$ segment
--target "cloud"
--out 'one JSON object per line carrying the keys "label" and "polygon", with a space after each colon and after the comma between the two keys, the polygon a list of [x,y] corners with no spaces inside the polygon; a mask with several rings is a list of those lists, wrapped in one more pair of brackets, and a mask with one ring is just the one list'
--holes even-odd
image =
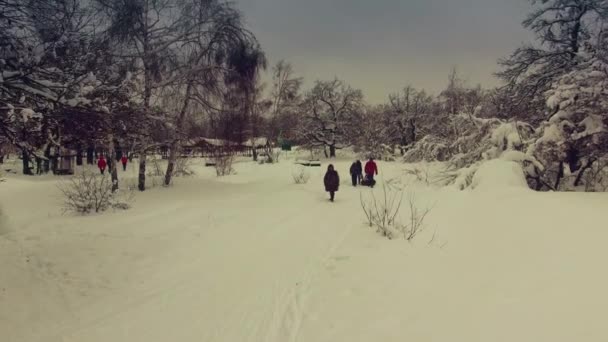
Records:
{"label": "cloud", "polygon": [[437,92],[445,86],[449,69],[455,65],[470,82],[491,86],[497,83],[492,74],[497,68],[496,60],[507,55],[522,42],[529,40],[530,36],[520,25],[529,7],[526,0],[380,0],[370,1],[348,0],[238,0],[238,6],[244,13],[248,24],[259,39],[271,62],[285,59],[293,63],[296,70],[310,84],[316,79],[325,79],[338,76],[364,91],[368,100],[373,103],[382,102],[389,93],[397,90],[407,84]]}

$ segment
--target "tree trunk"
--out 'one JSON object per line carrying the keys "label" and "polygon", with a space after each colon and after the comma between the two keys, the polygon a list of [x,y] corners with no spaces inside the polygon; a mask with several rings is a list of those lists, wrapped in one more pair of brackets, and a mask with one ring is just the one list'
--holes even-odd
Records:
{"label": "tree trunk", "polygon": [[77,150],[76,161],[76,165],[81,166],[83,165],[83,159],[82,155],[83,151],[82,150],[82,146],[80,145],[78,145]]}
{"label": "tree trunk", "polygon": [[331,145],[329,146],[330,150],[330,158],[335,158],[336,156],[336,150],[335,145]]}
{"label": "tree trunk", "polygon": [[26,149],[22,149],[22,153],[23,169],[23,174],[26,175],[32,175],[32,174],[29,163],[29,155]]}
{"label": "tree trunk", "polygon": [[138,189],[141,191],[145,191],[146,171],[146,152],[144,148],[140,153],[139,160],[139,168],[138,185]]}
{"label": "tree trunk", "polygon": [[94,147],[89,146],[87,149],[87,163],[88,165],[92,165],[94,164],[95,156],[95,151]]}
{"label": "tree trunk", "polygon": [[252,149],[253,161],[256,162],[257,162],[258,158],[257,148],[254,146]]}
{"label": "tree trunk", "polygon": [[46,173],[50,172],[51,155],[50,152],[50,145],[45,149],[44,153],[45,159],[43,163],[43,169],[44,173]]}
{"label": "tree trunk", "polygon": [[166,169],[164,185],[169,187],[174,171],[177,157],[180,150],[181,140],[181,134],[183,130],[183,124],[185,120],[188,108],[190,102],[190,98],[192,90],[192,82],[189,82],[186,89],[185,97],[183,105],[179,113],[176,124],[176,131],[174,134],[173,140],[171,144],[169,153],[167,171]]}
{"label": "tree trunk", "polygon": [[108,139],[109,154],[107,158],[109,169],[109,173],[111,174],[112,186],[112,192],[118,191],[119,187],[119,183],[117,171],[116,152],[113,134],[109,134]]}
{"label": "tree trunk", "polygon": [[37,175],[41,175],[42,173],[42,160],[38,157],[36,156],[35,158],[36,170],[35,174]]}
{"label": "tree trunk", "polygon": [[574,186],[579,186],[583,176],[586,170],[587,170],[592,166],[595,161],[595,159],[590,159],[584,167],[582,168],[581,169],[578,174],[575,181]]}
{"label": "tree trunk", "polygon": [[557,191],[559,189],[559,185],[564,175],[564,163],[562,162],[560,162],[558,172],[555,183],[554,188]]}

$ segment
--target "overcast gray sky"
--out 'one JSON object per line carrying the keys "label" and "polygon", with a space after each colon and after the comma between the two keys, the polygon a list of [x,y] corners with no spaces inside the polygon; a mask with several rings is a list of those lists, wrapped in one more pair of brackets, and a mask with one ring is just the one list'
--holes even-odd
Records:
{"label": "overcast gray sky", "polygon": [[528,0],[237,0],[238,7],[244,12],[247,23],[257,36],[271,63],[284,59],[292,63],[297,73],[305,78],[306,86],[310,86],[315,79],[330,79],[336,76],[363,90],[368,101],[372,103],[382,103],[389,93],[396,91],[408,84],[437,93],[445,86],[450,69],[455,65],[463,77],[473,84],[480,83],[485,86],[492,86],[498,83],[491,74],[498,69],[495,62],[531,37],[520,25],[530,7]]}

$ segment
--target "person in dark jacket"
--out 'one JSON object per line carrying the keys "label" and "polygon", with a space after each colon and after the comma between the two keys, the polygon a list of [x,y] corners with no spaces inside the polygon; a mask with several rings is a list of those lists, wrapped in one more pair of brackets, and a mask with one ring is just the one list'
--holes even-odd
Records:
{"label": "person in dark jacket", "polygon": [[350,170],[351,177],[353,186],[358,186],[356,185],[361,184],[363,169],[362,171],[362,166],[361,162],[358,160],[351,165]]}
{"label": "person in dark jacket", "polygon": [[333,202],[335,197],[335,192],[337,192],[339,188],[340,181],[339,176],[337,171],[335,171],[334,166],[330,164],[326,173],[324,177],[324,183],[326,191],[330,193],[330,201]]}
{"label": "person in dark jacket", "polygon": [[357,165],[358,177],[357,181],[360,186],[363,180],[363,169],[362,162],[359,160],[357,160],[356,163]]}

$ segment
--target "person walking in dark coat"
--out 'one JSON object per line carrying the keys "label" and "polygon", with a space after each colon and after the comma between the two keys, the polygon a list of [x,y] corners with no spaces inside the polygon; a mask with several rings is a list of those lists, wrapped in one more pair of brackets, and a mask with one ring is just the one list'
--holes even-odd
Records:
{"label": "person walking in dark coat", "polygon": [[357,167],[356,167],[358,174],[357,172],[358,178],[357,176],[357,181],[359,185],[362,183],[363,179],[363,168],[362,164],[360,160],[358,160],[356,161]]}
{"label": "person walking in dark coat", "polygon": [[361,162],[358,160],[351,165],[350,170],[351,177],[352,181],[352,185],[356,187],[359,184],[361,184],[363,169],[362,171],[362,166]]}
{"label": "person walking in dark coat", "polygon": [[337,171],[335,171],[334,166],[330,164],[326,173],[324,177],[324,183],[326,191],[329,192],[330,196],[330,201],[333,202],[335,197],[335,192],[337,192],[339,188],[340,181],[339,176]]}
{"label": "person walking in dark coat", "polygon": [[358,178],[356,166],[357,167],[356,161],[355,163],[354,161],[350,168],[350,173],[352,181],[352,185],[355,187],[356,187],[358,183]]}

